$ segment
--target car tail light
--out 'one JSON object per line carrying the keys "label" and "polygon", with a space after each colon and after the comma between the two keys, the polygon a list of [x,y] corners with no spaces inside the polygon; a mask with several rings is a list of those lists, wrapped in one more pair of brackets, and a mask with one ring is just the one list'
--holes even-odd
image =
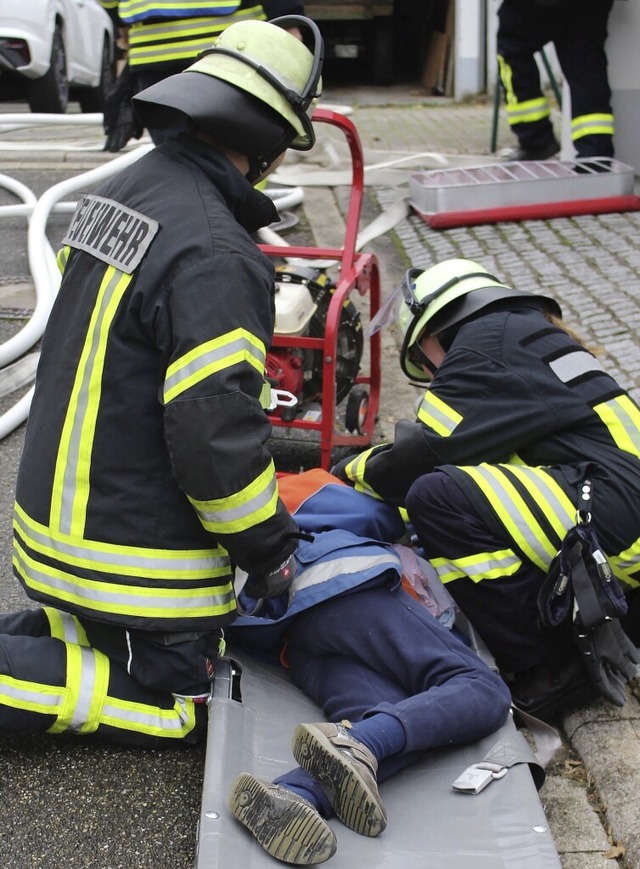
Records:
{"label": "car tail light", "polygon": [[25,40],[4,37],[0,37],[0,54],[5,62],[14,69],[28,65],[31,61],[31,57],[28,45]]}

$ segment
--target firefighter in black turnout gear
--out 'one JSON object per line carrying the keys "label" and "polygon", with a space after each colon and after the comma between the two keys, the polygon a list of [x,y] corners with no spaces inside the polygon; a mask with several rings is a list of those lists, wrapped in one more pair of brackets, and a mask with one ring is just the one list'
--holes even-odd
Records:
{"label": "firefighter in black turnout gear", "polygon": [[[640,640],[637,614],[640,591],[640,409],[598,361],[562,324],[560,310],[554,299],[508,287],[475,262],[449,259],[427,270],[412,269],[370,325],[370,332],[395,320],[404,338],[401,354],[401,367],[409,379],[428,385],[414,421],[398,421],[394,440],[342,461],[332,472],[364,491],[405,508],[420,544],[457,602],[485,640],[503,674],[517,674],[513,690],[521,704],[538,713],[551,714],[554,703],[567,699],[576,679],[585,682],[584,696],[591,694],[570,624],[549,630],[541,626],[537,599],[545,576],[568,531],[575,527],[578,498],[587,477],[593,488],[592,527],[618,583],[628,592],[637,623],[623,622],[637,644]],[[624,684],[633,673],[639,656],[620,630],[624,661],[605,661],[613,673],[608,699],[623,702]]]}
{"label": "firefighter in black turnout gear", "polygon": [[[182,116],[189,129],[153,150],[79,202],[60,251],[63,278],[45,334],[17,486],[14,526],[14,570],[28,596],[44,606],[0,618],[0,728],[93,734],[114,741],[156,745],[202,737],[210,674],[227,624],[236,612],[233,579],[235,565],[256,576],[262,595],[281,592],[292,578],[298,530],[279,498],[274,464],[266,446],[271,429],[266,414],[264,363],[273,330],[274,268],[249,235],[278,216],[270,200],[252,186],[278,164],[288,147],[305,150],[315,142],[310,116],[320,85],[322,42],[314,24],[303,17],[272,23],[249,21],[232,26],[188,71],[165,80],[137,96],[136,108],[143,122],[169,126]],[[286,30],[294,24],[309,33],[313,51]]]}
{"label": "firefighter in black turnout gear", "polygon": [[534,54],[553,42],[560,65],[569,87],[571,99],[571,137],[578,158],[613,157],[614,118],[612,113],[605,47],[608,19],[614,0],[503,0],[498,12],[497,51],[501,80],[506,93],[507,117],[511,129],[518,138],[519,146],[508,158],[518,160],[547,159],[561,150],[550,121],[550,106],[541,88],[540,73]]}

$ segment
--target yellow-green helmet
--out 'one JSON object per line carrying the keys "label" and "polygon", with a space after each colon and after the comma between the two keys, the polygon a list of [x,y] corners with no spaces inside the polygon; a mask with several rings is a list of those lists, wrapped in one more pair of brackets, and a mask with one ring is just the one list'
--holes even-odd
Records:
{"label": "yellow-green helmet", "polygon": [[441,333],[445,330],[460,323],[495,302],[508,299],[531,299],[540,302],[542,308],[561,317],[561,310],[558,304],[549,297],[509,287],[476,262],[464,259],[451,259],[442,262],[424,271],[412,268],[406,273],[402,284],[398,289],[398,306],[397,321],[403,340],[400,356],[400,363],[403,371],[408,378],[424,383],[432,378],[411,358],[421,338]]}
{"label": "yellow-green helmet", "polygon": [[[132,100],[134,108],[144,126],[152,128],[173,127],[187,116],[200,128],[212,134],[223,143],[254,159],[274,159],[288,147],[308,151],[316,141],[310,117],[321,91],[321,73],[323,58],[323,42],[317,25],[307,17],[290,15],[267,22],[258,20],[238,21],[225,29],[210,48],[183,72],[169,77],[135,95]],[[304,33],[311,32],[314,50],[309,50],[302,41],[287,31],[298,26]]]}

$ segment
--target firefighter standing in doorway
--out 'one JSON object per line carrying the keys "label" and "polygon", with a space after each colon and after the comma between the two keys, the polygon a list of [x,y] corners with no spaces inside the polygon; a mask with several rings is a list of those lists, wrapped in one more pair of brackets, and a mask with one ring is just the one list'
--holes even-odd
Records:
{"label": "firefighter standing in doorway", "polygon": [[[0,729],[92,734],[118,742],[151,745],[199,739],[206,725],[205,698],[223,627],[235,618],[234,564],[256,575],[256,596],[275,594],[289,585],[298,537],[297,526],[279,498],[274,464],[266,446],[271,429],[265,412],[264,364],[273,329],[274,269],[249,234],[277,217],[272,202],[252,186],[280,162],[287,148],[308,150],[315,140],[309,116],[320,89],[322,41],[314,23],[299,17],[272,23],[253,21],[234,24],[189,70],[140,93],[135,101],[141,119],[163,127],[183,117],[190,129],[151,151],[79,202],[60,251],[63,279],[46,329],[18,478],[14,522],[14,570],[29,598],[44,605],[0,618]],[[285,29],[293,24],[308,29],[315,45],[312,53]]]}
{"label": "firefighter standing in doorway", "polygon": [[553,42],[560,66],[569,86],[571,101],[571,136],[578,158],[613,157],[614,118],[612,113],[605,47],[608,19],[614,0],[503,0],[498,12],[497,50],[501,80],[506,93],[507,115],[510,127],[518,139],[519,146],[506,156],[512,160],[540,160],[549,158],[561,150],[550,119],[549,104],[541,89],[540,75],[534,54]]}
{"label": "firefighter standing in doorway", "polygon": [[[576,519],[581,487],[588,478],[593,489],[592,525],[615,574],[635,602],[635,625],[627,623],[628,633],[639,643],[640,519],[636,506],[640,497],[640,409],[597,360],[562,324],[560,309],[554,299],[509,287],[475,262],[453,259],[426,270],[412,269],[372,324],[373,330],[397,319],[403,338],[400,365],[409,379],[428,384],[415,421],[398,421],[394,443],[380,445],[342,461],[332,472],[358,488],[405,508],[420,544],[455,599],[490,648],[502,673],[509,676],[519,706],[550,718],[562,703],[589,698],[591,681],[582,670],[584,655],[575,650],[572,629],[541,629],[537,598],[549,567]],[[610,700],[624,703],[624,683],[634,674],[639,655],[621,630],[604,652],[596,676]],[[620,625],[613,619],[609,631]]]}

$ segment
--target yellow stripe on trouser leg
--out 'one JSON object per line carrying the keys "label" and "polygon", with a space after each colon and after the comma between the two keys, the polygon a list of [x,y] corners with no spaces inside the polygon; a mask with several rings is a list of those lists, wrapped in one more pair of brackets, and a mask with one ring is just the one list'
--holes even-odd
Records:
{"label": "yellow stripe on trouser leg", "polygon": [[70,643],[66,643],[67,668],[66,673],[66,684],[63,700],[56,721],[49,729],[49,733],[60,733],[70,731],[79,734],[90,734],[96,731],[100,723],[100,716],[105,703],[109,683],[110,667],[109,659],[100,651]]}

